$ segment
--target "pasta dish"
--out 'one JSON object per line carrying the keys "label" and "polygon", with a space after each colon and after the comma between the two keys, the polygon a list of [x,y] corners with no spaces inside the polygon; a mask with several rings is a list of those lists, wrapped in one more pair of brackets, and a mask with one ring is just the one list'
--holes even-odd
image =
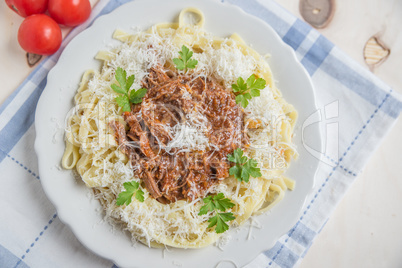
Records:
{"label": "pasta dish", "polygon": [[203,29],[204,17],[200,9],[188,8],[181,11],[178,23],[164,23],[155,25],[146,31],[139,31],[133,34],[117,29],[112,36],[121,43],[97,54],[96,58],[104,63],[100,71],[88,70],[84,74],[74,99],[75,105],[67,117],[66,146],[61,165],[66,169],[75,169],[87,187],[91,188],[104,209],[107,218],[123,225],[132,235],[133,239],[152,247],[201,248],[216,242],[222,234],[230,228],[242,225],[251,217],[269,210],[283,198],[286,190],[294,188],[295,182],[284,175],[292,159],[298,157],[292,139],[297,113],[293,106],[285,101],[276,86],[267,60],[249,46],[236,33],[228,38],[215,37]]}

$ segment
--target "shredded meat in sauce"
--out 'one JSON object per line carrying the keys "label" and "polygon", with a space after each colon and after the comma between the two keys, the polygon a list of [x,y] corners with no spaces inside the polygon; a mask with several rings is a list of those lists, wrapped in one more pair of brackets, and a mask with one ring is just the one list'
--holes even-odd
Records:
{"label": "shredded meat in sauce", "polygon": [[[227,159],[228,154],[233,153],[234,149],[245,146],[249,141],[244,131],[243,110],[236,104],[234,94],[226,90],[219,84],[209,79],[176,74],[158,67],[150,69],[149,75],[142,81],[143,87],[149,89],[141,104],[132,105],[132,111],[123,114],[127,127],[116,121],[110,123],[121,151],[128,156],[135,174],[140,178],[151,195],[161,203],[168,203],[185,199],[190,201],[206,195],[211,187],[227,176],[230,165]],[[205,150],[180,148],[167,148],[169,143],[173,138],[171,130],[175,125],[185,123],[190,113],[201,115],[205,120],[206,127],[203,131],[209,145]]]}

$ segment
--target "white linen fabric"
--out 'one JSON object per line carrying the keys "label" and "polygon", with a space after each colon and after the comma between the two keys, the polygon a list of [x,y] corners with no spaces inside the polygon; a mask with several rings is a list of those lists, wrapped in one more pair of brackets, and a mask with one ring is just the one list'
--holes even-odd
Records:
{"label": "white linen fabric", "polygon": [[[273,27],[284,41],[294,49],[299,59],[310,75],[317,92],[318,111],[316,117],[325,134],[325,152],[321,152],[324,160],[320,165],[313,192],[309,196],[298,221],[288,233],[280,238],[272,249],[262,253],[247,266],[252,267],[294,267],[303,257],[347,190],[361,171],[383,138],[392,127],[402,108],[401,98],[375,76],[347,56],[323,36],[274,2],[267,0],[225,0],[223,4],[237,5],[245,11],[263,20]],[[54,207],[47,199],[42,189],[38,172],[36,155],[33,148],[35,137],[34,113],[37,102],[46,84],[47,73],[55,65],[62,49],[58,53],[44,59],[29,76],[0,107],[0,207],[2,218],[0,225],[0,267],[115,267],[113,263],[93,254],[80,243],[67,226],[60,222]],[[62,48],[76,35],[91,24],[100,15],[106,14],[128,1],[114,0],[101,0],[94,8],[89,20],[72,31],[63,42]],[[321,154],[311,149],[312,153]]]}

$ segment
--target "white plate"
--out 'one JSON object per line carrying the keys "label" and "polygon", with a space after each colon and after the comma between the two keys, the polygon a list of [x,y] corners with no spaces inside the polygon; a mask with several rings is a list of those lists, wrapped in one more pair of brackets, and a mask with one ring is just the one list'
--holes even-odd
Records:
{"label": "white plate", "polygon": [[[232,260],[239,266],[245,265],[263,251],[272,247],[279,237],[287,232],[297,221],[306,197],[312,188],[319,160],[311,156],[304,148],[301,141],[301,126],[304,120],[316,110],[314,91],[308,74],[297,60],[293,50],[283,42],[270,26],[258,19],[245,13],[237,7],[212,0],[199,1],[195,0],[179,1],[148,0],[131,2],[118,8],[110,14],[100,17],[91,27],[75,37],[65,49],[56,65],[49,73],[46,87],[39,101],[36,112],[36,127],[37,135],[35,147],[39,160],[39,170],[43,187],[48,197],[56,207],[60,219],[69,226],[80,241],[95,253],[114,262],[121,267],[176,267],[180,265],[184,267],[214,267],[220,260]],[[250,230],[247,226],[229,232],[232,238],[223,251],[214,246],[196,250],[186,250],[174,249],[163,254],[161,249],[154,249],[138,244],[133,247],[129,235],[119,230],[112,231],[112,227],[107,223],[102,221],[103,215],[99,211],[100,206],[96,200],[92,200],[88,190],[80,180],[74,179],[72,172],[59,169],[65,145],[63,139],[57,136],[57,124],[63,125],[67,112],[73,107],[73,98],[83,73],[88,69],[99,69],[101,62],[94,60],[95,54],[113,41],[111,35],[116,28],[127,30],[138,26],[145,29],[156,23],[175,21],[181,9],[192,6],[201,9],[205,15],[205,29],[217,36],[229,36],[236,31],[261,54],[272,54],[269,62],[279,87],[287,101],[295,106],[299,114],[299,118],[295,133],[295,141],[300,155],[298,160],[293,162],[287,174],[296,181],[296,190],[287,192],[283,201],[269,212],[256,218],[263,225],[261,229],[253,228],[251,239],[247,239]],[[321,136],[318,127],[312,125],[308,132],[310,145],[317,150],[321,150]]]}

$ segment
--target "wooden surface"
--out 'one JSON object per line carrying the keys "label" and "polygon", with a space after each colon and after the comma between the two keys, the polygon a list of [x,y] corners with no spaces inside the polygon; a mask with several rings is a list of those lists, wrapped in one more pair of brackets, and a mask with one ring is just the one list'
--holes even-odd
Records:
{"label": "wooden surface", "polygon": [[[402,122],[400,118],[395,126],[378,149],[369,162],[363,173],[358,176],[354,184],[341,202],[333,215],[315,241],[299,267],[303,268],[320,267],[402,267],[402,171],[401,167],[402,137]],[[402,36],[400,28],[402,24],[402,0],[336,0],[336,8],[334,16],[330,24],[326,28],[318,30],[323,34],[351,57],[364,66],[363,48],[369,38],[377,34],[386,45],[390,48],[391,52],[387,60],[374,70],[375,74],[391,86],[398,92],[402,93],[402,65]],[[0,104],[20,85],[32,70],[26,63],[26,55],[17,44],[17,31],[22,18],[10,11],[3,1],[0,1],[0,28],[2,35],[0,42],[0,77],[2,84],[0,91]],[[300,18],[298,0],[277,0],[281,5]],[[97,0],[91,0],[92,4]]]}

